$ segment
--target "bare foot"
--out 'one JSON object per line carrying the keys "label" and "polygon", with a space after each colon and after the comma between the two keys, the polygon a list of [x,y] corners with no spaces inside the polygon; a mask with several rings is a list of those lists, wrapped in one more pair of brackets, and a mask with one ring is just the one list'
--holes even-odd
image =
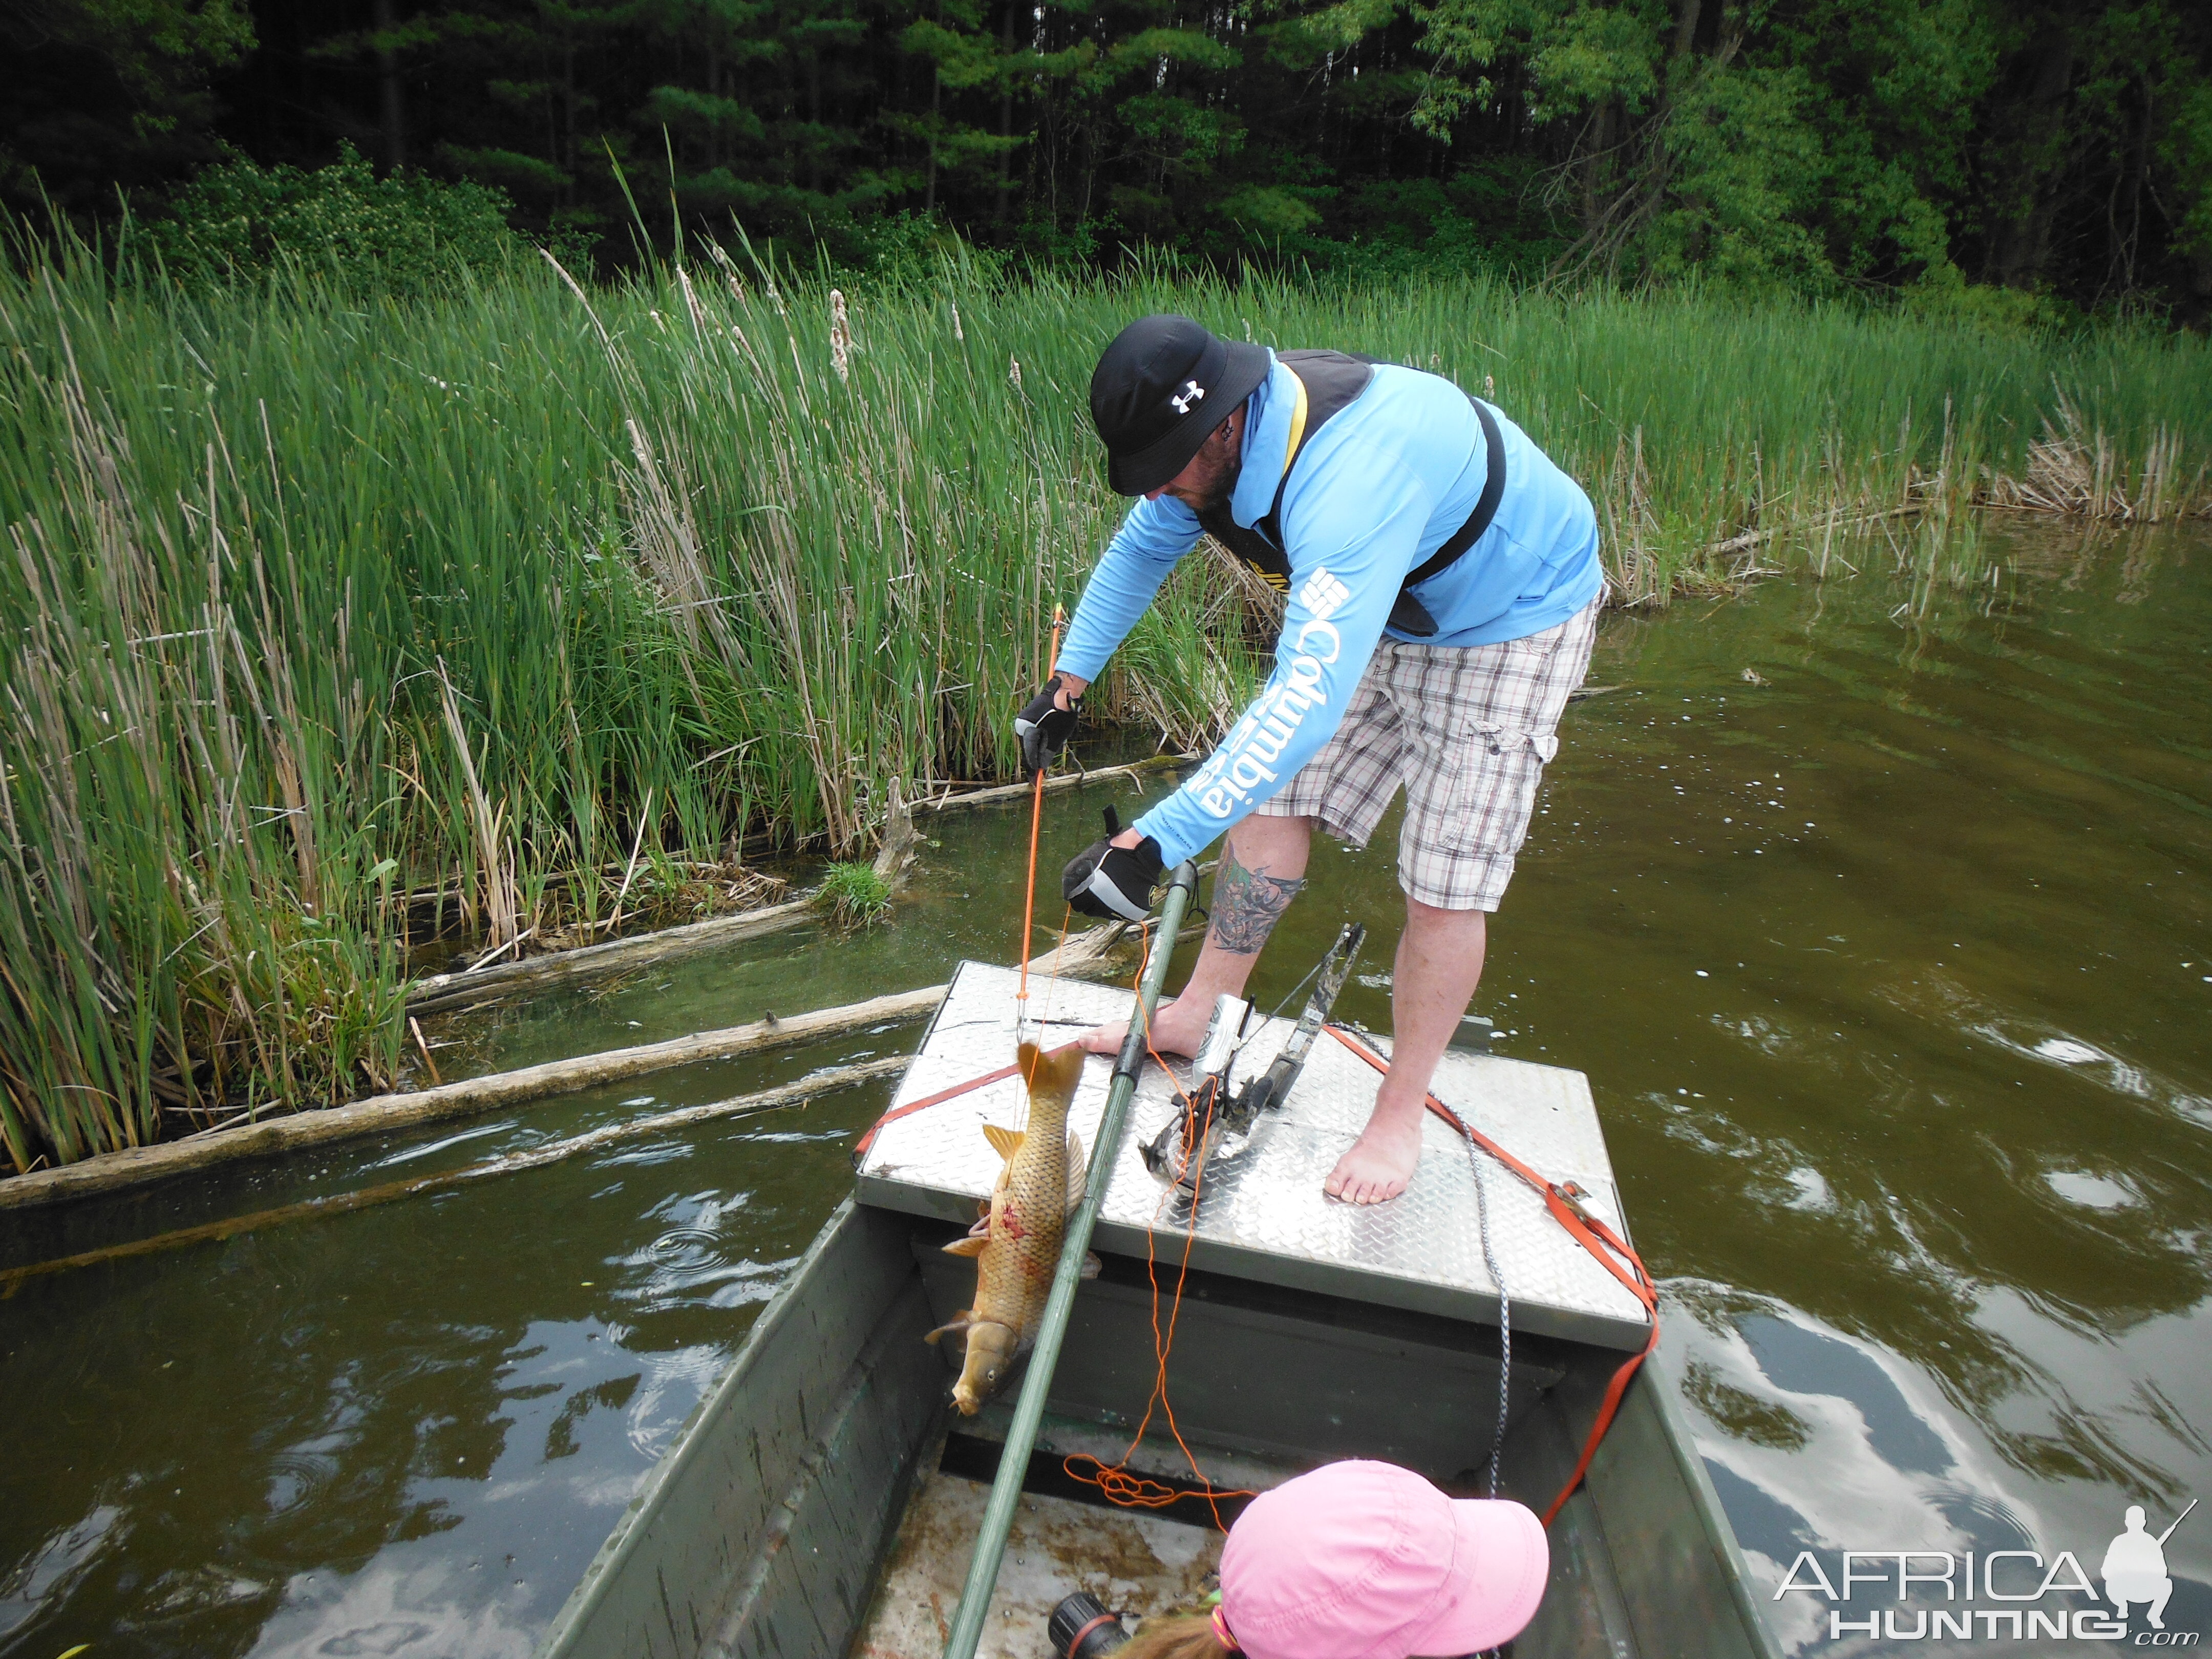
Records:
{"label": "bare foot", "polygon": [[[1194,1004],[1186,1014],[1187,998],[1180,998],[1157,1005],[1150,1034],[1152,1048],[1159,1054],[1194,1057],[1202,1042],[1212,1011],[1210,1006],[1202,1009]],[[1076,1040],[1088,1052],[1116,1055],[1127,1034],[1127,1021],[1091,1029]]]}
{"label": "bare foot", "polygon": [[1340,1160],[1324,1183],[1325,1193],[1345,1202],[1364,1205],[1383,1203],[1404,1193],[1419,1163],[1422,1133],[1422,1103],[1416,1100],[1408,1109],[1379,1098],[1365,1130]]}

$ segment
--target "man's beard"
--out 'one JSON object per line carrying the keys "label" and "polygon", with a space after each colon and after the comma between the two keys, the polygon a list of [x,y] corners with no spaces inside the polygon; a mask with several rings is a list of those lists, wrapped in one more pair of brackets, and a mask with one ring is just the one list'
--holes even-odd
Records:
{"label": "man's beard", "polygon": [[1231,497],[1241,472],[1241,446],[1238,451],[1224,458],[1218,469],[1202,477],[1195,487],[1189,490],[1176,489],[1170,491],[1197,512],[1201,514],[1224,507]]}

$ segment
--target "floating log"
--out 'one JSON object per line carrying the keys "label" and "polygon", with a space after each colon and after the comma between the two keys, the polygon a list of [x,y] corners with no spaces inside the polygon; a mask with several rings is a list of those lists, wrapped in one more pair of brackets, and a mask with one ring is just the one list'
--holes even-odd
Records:
{"label": "floating log", "polygon": [[452,1170],[398,1180],[169,1231],[149,1237],[15,1267],[0,1268],[0,1297],[11,1292],[23,1280],[117,1260],[164,1252],[204,1242],[216,1242],[299,1220],[344,1214],[411,1196],[546,1166],[601,1147],[711,1121],[750,1115],[800,1104],[833,1091],[904,1073],[912,1057],[901,1055],[819,1072],[776,1088],[617,1123]]}
{"label": "floating log", "polygon": [[[181,1139],[98,1155],[76,1163],[0,1180],[0,1212],[25,1209],[139,1186],[239,1158],[274,1155],[332,1141],[463,1116],[703,1061],[790,1047],[881,1024],[922,1018],[941,1002],[947,987],[939,985],[836,1007],[763,1020],[656,1043],[602,1052],[348,1104],[218,1127]],[[1062,947],[1034,958],[1030,971],[1080,978],[1098,974],[1127,928],[1110,923],[1069,938]]]}

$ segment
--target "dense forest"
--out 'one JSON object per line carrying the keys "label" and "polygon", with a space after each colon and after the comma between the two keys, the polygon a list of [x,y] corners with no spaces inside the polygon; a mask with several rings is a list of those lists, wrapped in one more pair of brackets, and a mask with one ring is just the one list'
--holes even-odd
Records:
{"label": "dense forest", "polygon": [[823,247],[860,263],[945,228],[1039,262],[1112,264],[1144,245],[1224,264],[1291,260],[1355,271],[1474,264],[1519,274],[1717,281],[1814,294],[1893,289],[1919,303],[2034,314],[2138,308],[2200,327],[2212,313],[2212,6],[2185,0],[13,0],[0,13],[13,83],[0,118],[0,195],[28,223],[57,205],[81,225],[161,215],[178,183],[214,162],[319,167],[350,144],[378,168],[496,187],[520,228],[622,261],[641,222],[665,240],[676,222]]}

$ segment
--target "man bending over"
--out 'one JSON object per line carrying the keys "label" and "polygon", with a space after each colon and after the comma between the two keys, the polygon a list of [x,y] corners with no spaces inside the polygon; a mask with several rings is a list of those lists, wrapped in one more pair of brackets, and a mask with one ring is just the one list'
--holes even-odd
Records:
{"label": "man bending over", "polygon": [[[1404,1191],[1418,1164],[1424,1100],[1435,1068],[1476,989],[1485,958],[1486,917],[1504,895],[1567,696],[1584,678],[1603,593],[1595,514],[1587,495],[1512,422],[1440,377],[1328,350],[1285,351],[1222,340],[1185,317],[1157,314],[1129,325],[1108,348],[1094,372],[1090,401],[1115,491],[1137,498],[1086,586],[1051,679],[1015,721],[1031,769],[1045,765],[1073,732],[1079,696],[1146,608],[1173,565],[1207,532],[1288,597],[1274,670],[1266,687],[1202,768],[1125,831],[1078,856],[1063,877],[1067,898],[1086,915],[1141,919],[1161,872],[1228,833],[1202,954],[1180,997],[1157,1011],[1152,1041],[1164,1052],[1194,1054],[1218,994],[1241,993],[1275,923],[1304,884],[1312,826],[1364,847],[1401,787],[1407,795],[1398,866],[1408,910],[1394,973],[1395,1053],[1367,1127],[1327,1179],[1327,1192],[1352,1203],[1381,1203]],[[1103,1028],[1084,1039],[1097,1052],[1117,1048],[1121,1030]]]}

